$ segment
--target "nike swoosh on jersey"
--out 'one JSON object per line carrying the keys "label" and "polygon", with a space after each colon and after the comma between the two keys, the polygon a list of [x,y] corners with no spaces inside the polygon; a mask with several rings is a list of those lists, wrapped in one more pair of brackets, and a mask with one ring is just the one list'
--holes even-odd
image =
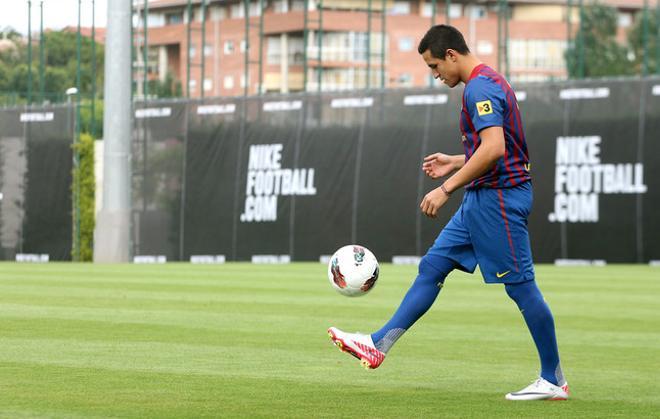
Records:
{"label": "nike swoosh on jersey", "polygon": [[496,274],[497,278],[501,278],[505,276],[511,272],[510,270],[502,273],[497,272]]}

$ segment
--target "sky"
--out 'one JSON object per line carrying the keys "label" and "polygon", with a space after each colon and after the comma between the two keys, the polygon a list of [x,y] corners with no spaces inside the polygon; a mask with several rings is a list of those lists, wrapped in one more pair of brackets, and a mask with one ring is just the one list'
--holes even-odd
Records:
{"label": "sky", "polygon": [[[76,26],[78,17],[77,13],[79,0],[43,0],[44,16],[44,29],[61,29],[67,26]],[[9,26],[24,34],[28,32],[28,0],[0,0],[0,29]],[[113,0],[94,0],[96,27],[106,27],[106,20],[107,2]],[[81,6],[81,27],[92,27],[92,0],[80,0]],[[33,34],[39,32],[40,16],[40,0],[32,0],[32,28]]]}

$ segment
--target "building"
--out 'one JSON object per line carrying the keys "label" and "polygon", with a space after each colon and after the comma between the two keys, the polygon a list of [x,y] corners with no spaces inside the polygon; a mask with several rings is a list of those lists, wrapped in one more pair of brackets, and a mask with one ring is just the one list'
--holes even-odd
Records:
{"label": "building", "polygon": [[[574,34],[579,22],[579,10],[574,6],[569,16],[566,0],[508,0],[508,20],[498,35],[498,0],[446,1],[414,0],[206,0],[134,0],[135,82],[140,93],[144,80],[165,79],[168,73],[182,84],[191,97],[218,96],[280,92],[311,91],[329,91],[384,87],[388,88],[426,86],[432,81],[416,50],[418,42],[432,22],[443,23],[447,18],[465,34],[469,47],[483,60],[502,72],[507,71],[513,82],[566,78],[564,54],[570,26]],[[644,0],[603,0],[619,10],[619,37],[624,38],[626,28],[632,24],[634,13],[642,7]],[[504,65],[504,46],[508,48],[508,69]]]}

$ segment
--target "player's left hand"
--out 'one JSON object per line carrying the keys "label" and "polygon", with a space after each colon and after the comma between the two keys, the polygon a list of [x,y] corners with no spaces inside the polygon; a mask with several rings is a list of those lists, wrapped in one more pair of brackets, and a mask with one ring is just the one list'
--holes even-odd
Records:
{"label": "player's left hand", "polygon": [[440,187],[434,189],[425,195],[420,205],[422,211],[427,217],[435,218],[439,209],[446,203],[449,197],[444,193]]}

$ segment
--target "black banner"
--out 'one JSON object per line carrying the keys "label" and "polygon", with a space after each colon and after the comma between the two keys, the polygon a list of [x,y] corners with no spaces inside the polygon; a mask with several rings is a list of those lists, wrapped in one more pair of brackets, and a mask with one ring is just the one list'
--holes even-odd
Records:
{"label": "black banner", "polygon": [[[457,192],[434,220],[422,216],[418,205],[425,194],[439,184],[420,173],[423,156],[438,151],[456,155],[463,152],[458,124],[463,89],[424,89],[212,99],[201,102],[159,101],[136,104],[132,152],[133,255],[163,255],[169,260],[187,261],[196,256],[265,262],[318,259],[345,244],[359,243],[370,248],[382,262],[397,256],[422,256],[461,202],[461,193]],[[535,262],[552,262],[558,259],[600,259],[610,262],[646,262],[660,259],[660,219],[655,208],[660,202],[660,146],[656,138],[660,128],[660,78],[630,79],[515,85],[530,153],[535,199],[529,225]],[[54,260],[71,259],[71,169],[72,107],[0,110],[0,259],[13,259],[17,253],[47,254]]]}
{"label": "black banner", "polygon": [[[163,150],[171,148],[167,166],[136,154],[135,165],[161,183],[136,175],[134,196],[150,197],[151,203],[138,199],[135,204],[140,220],[136,241],[136,254],[163,254],[170,260],[187,260],[196,255],[224,255],[227,259],[264,261],[315,260],[348,243],[360,243],[372,249],[381,260],[387,261],[396,256],[422,256],[459,205],[462,196],[458,192],[434,220],[422,216],[418,206],[423,196],[439,183],[421,175],[422,157],[435,151],[462,155],[458,118],[462,103],[462,90],[437,89],[352,92],[348,94],[270,96],[178,105],[169,115],[156,112],[142,125],[146,143]],[[652,140],[660,122],[660,80],[652,78],[645,80],[592,81],[521,85],[516,88],[531,156],[535,201],[529,225],[535,261],[551,262],[557,259],[601,259],[611,262],[643,262],[660,258],[660,244],[653,232],[659,230],[658,219],[653,212],[653,203],[659,202],[657,142]],[[150,109],[171,105],[149,103]],[[136,146],[146,147],[138,134]]]}
{"label": "black banner", "polygon": [[71,189],[72,175],[73,107],[47,107],[0,110],[0,260],[14,260],[18,254],[28,255],[28,259],[35,260],[71,260],[72,232],[72,193]]}

